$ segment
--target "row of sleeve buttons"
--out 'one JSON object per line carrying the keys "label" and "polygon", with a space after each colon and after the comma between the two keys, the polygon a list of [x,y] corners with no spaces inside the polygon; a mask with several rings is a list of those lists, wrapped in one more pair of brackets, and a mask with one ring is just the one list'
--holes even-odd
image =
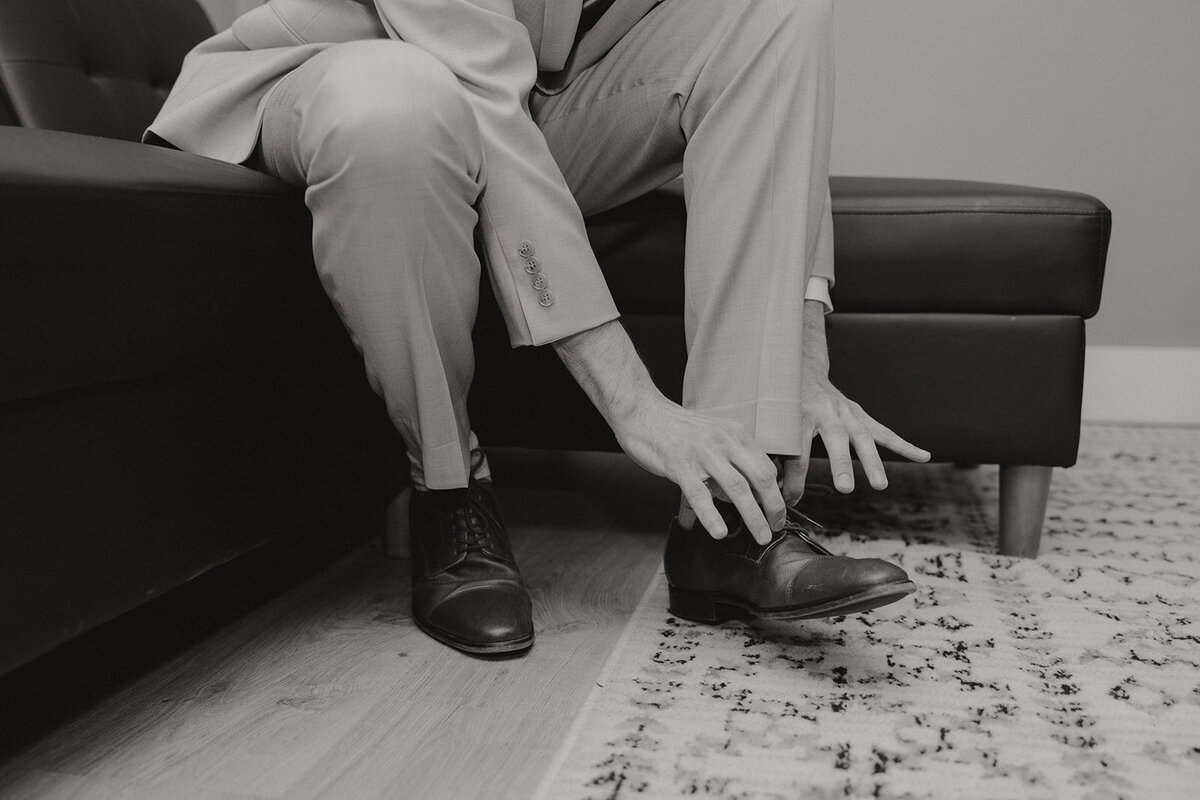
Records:
{"label": "row of sleeve buttons", "polygon": [[539,305],[548,308],[554,304],[554,295],[548,288],[548,280],[541,271],[541,265],[534,256],[535,249],[531,241],[523,240],[518,245],[517,252],[520,257],[525,259],[524,270],[530,277],[530,283],[532,288],[539,293],[538,298]]}

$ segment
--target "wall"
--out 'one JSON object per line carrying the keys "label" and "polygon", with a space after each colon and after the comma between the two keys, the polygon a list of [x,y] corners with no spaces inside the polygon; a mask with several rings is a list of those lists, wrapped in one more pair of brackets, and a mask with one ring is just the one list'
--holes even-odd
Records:
{"label": "wall", "polygon": [[[1091,323],[1085,413],[1089,418],[1200,422],[1200,149],[1200,0],[836,0],[837,104],[833,156],[834,173],[979,179],[1071,189],[1096,195],[1113,209],[1114,228],[1101,311]],[[219,26],[259,0],[201,0]]]}
{"label": "wall", "polygon": [[1092,341],[1103,344],[1200,346],[1200,223],[1200,3],[1195,0],[905,0],[898,2],[839,0],[835,8],[838,67],[838,100],[833,161],[835,172],[977,178],[1074,189],[1099,196],[1114,210],[1114,232],[1102,311],[1090,328]]}
{"label": "wall", "polygon": [[1087,418],[1200,424],[1200,17],[1198,0],[836,0],[835,37],[838,75],[833,165],[834,173],[967,178],[1073,189],[1098,196],[1113,210],[1114,226],[1101,312],[1088,326],[1089,348],[1084,412]]}

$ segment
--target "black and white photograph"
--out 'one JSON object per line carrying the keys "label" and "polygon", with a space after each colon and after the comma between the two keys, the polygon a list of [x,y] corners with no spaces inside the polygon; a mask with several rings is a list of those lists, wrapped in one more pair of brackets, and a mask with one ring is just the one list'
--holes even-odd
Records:
{"label": "black and white photograph", "polygon": [[728,800],[1181,800],[1200,796],[1200,10],[1198,0],[0,0],[0,800],[136,800],[618,800],[683,797]]}

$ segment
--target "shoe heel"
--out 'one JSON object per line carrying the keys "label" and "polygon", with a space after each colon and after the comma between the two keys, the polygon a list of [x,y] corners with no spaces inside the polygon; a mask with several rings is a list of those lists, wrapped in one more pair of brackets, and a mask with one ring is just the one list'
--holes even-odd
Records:
{"label": "shoe heel", "polygon": [[679,617],[693,621],[708,623],[718,623],[744,616],[740,608],[714,600],[710,597],[672,587],[668,587],[669,599],[668,608],[669,612]]}

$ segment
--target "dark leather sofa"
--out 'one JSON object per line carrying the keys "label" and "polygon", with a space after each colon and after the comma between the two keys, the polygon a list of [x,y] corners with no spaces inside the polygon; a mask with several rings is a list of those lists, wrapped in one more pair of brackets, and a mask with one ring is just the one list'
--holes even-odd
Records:
{"label": "dark leather sofa", "polygon": [[[299,192],[263,174],[135,141],[167,94],[184,54],[212,29],[194,0],[0,0],[0,451],[0,675],[214,566],[281,539],[356,542],[375,530],[382,508],[404,480],[401,446],[361,374],[361,364],[315,279],[309,246],[310,222]],[[1085,321],[1098,307],[1110,223],[1108,210],[1096,199],[1075,193],[966,182],[836,177],[833,182],[838,277],[829,327],[834,381],[895,430],[932,450],[937,460],[1002,465],[1002,552],[1035,554],[1051,466],[1071,466],[1077,455]],[[678,396],[685,356],[681,325],[683,206],[678,196],[660,192],[589,220],[589,231],[632,335],[664,390]],[[512,350],[487,292],[476,332],[479,368],[472,400],[474,419],[485,444],[612,450],[613,437],[547,348]]]}

